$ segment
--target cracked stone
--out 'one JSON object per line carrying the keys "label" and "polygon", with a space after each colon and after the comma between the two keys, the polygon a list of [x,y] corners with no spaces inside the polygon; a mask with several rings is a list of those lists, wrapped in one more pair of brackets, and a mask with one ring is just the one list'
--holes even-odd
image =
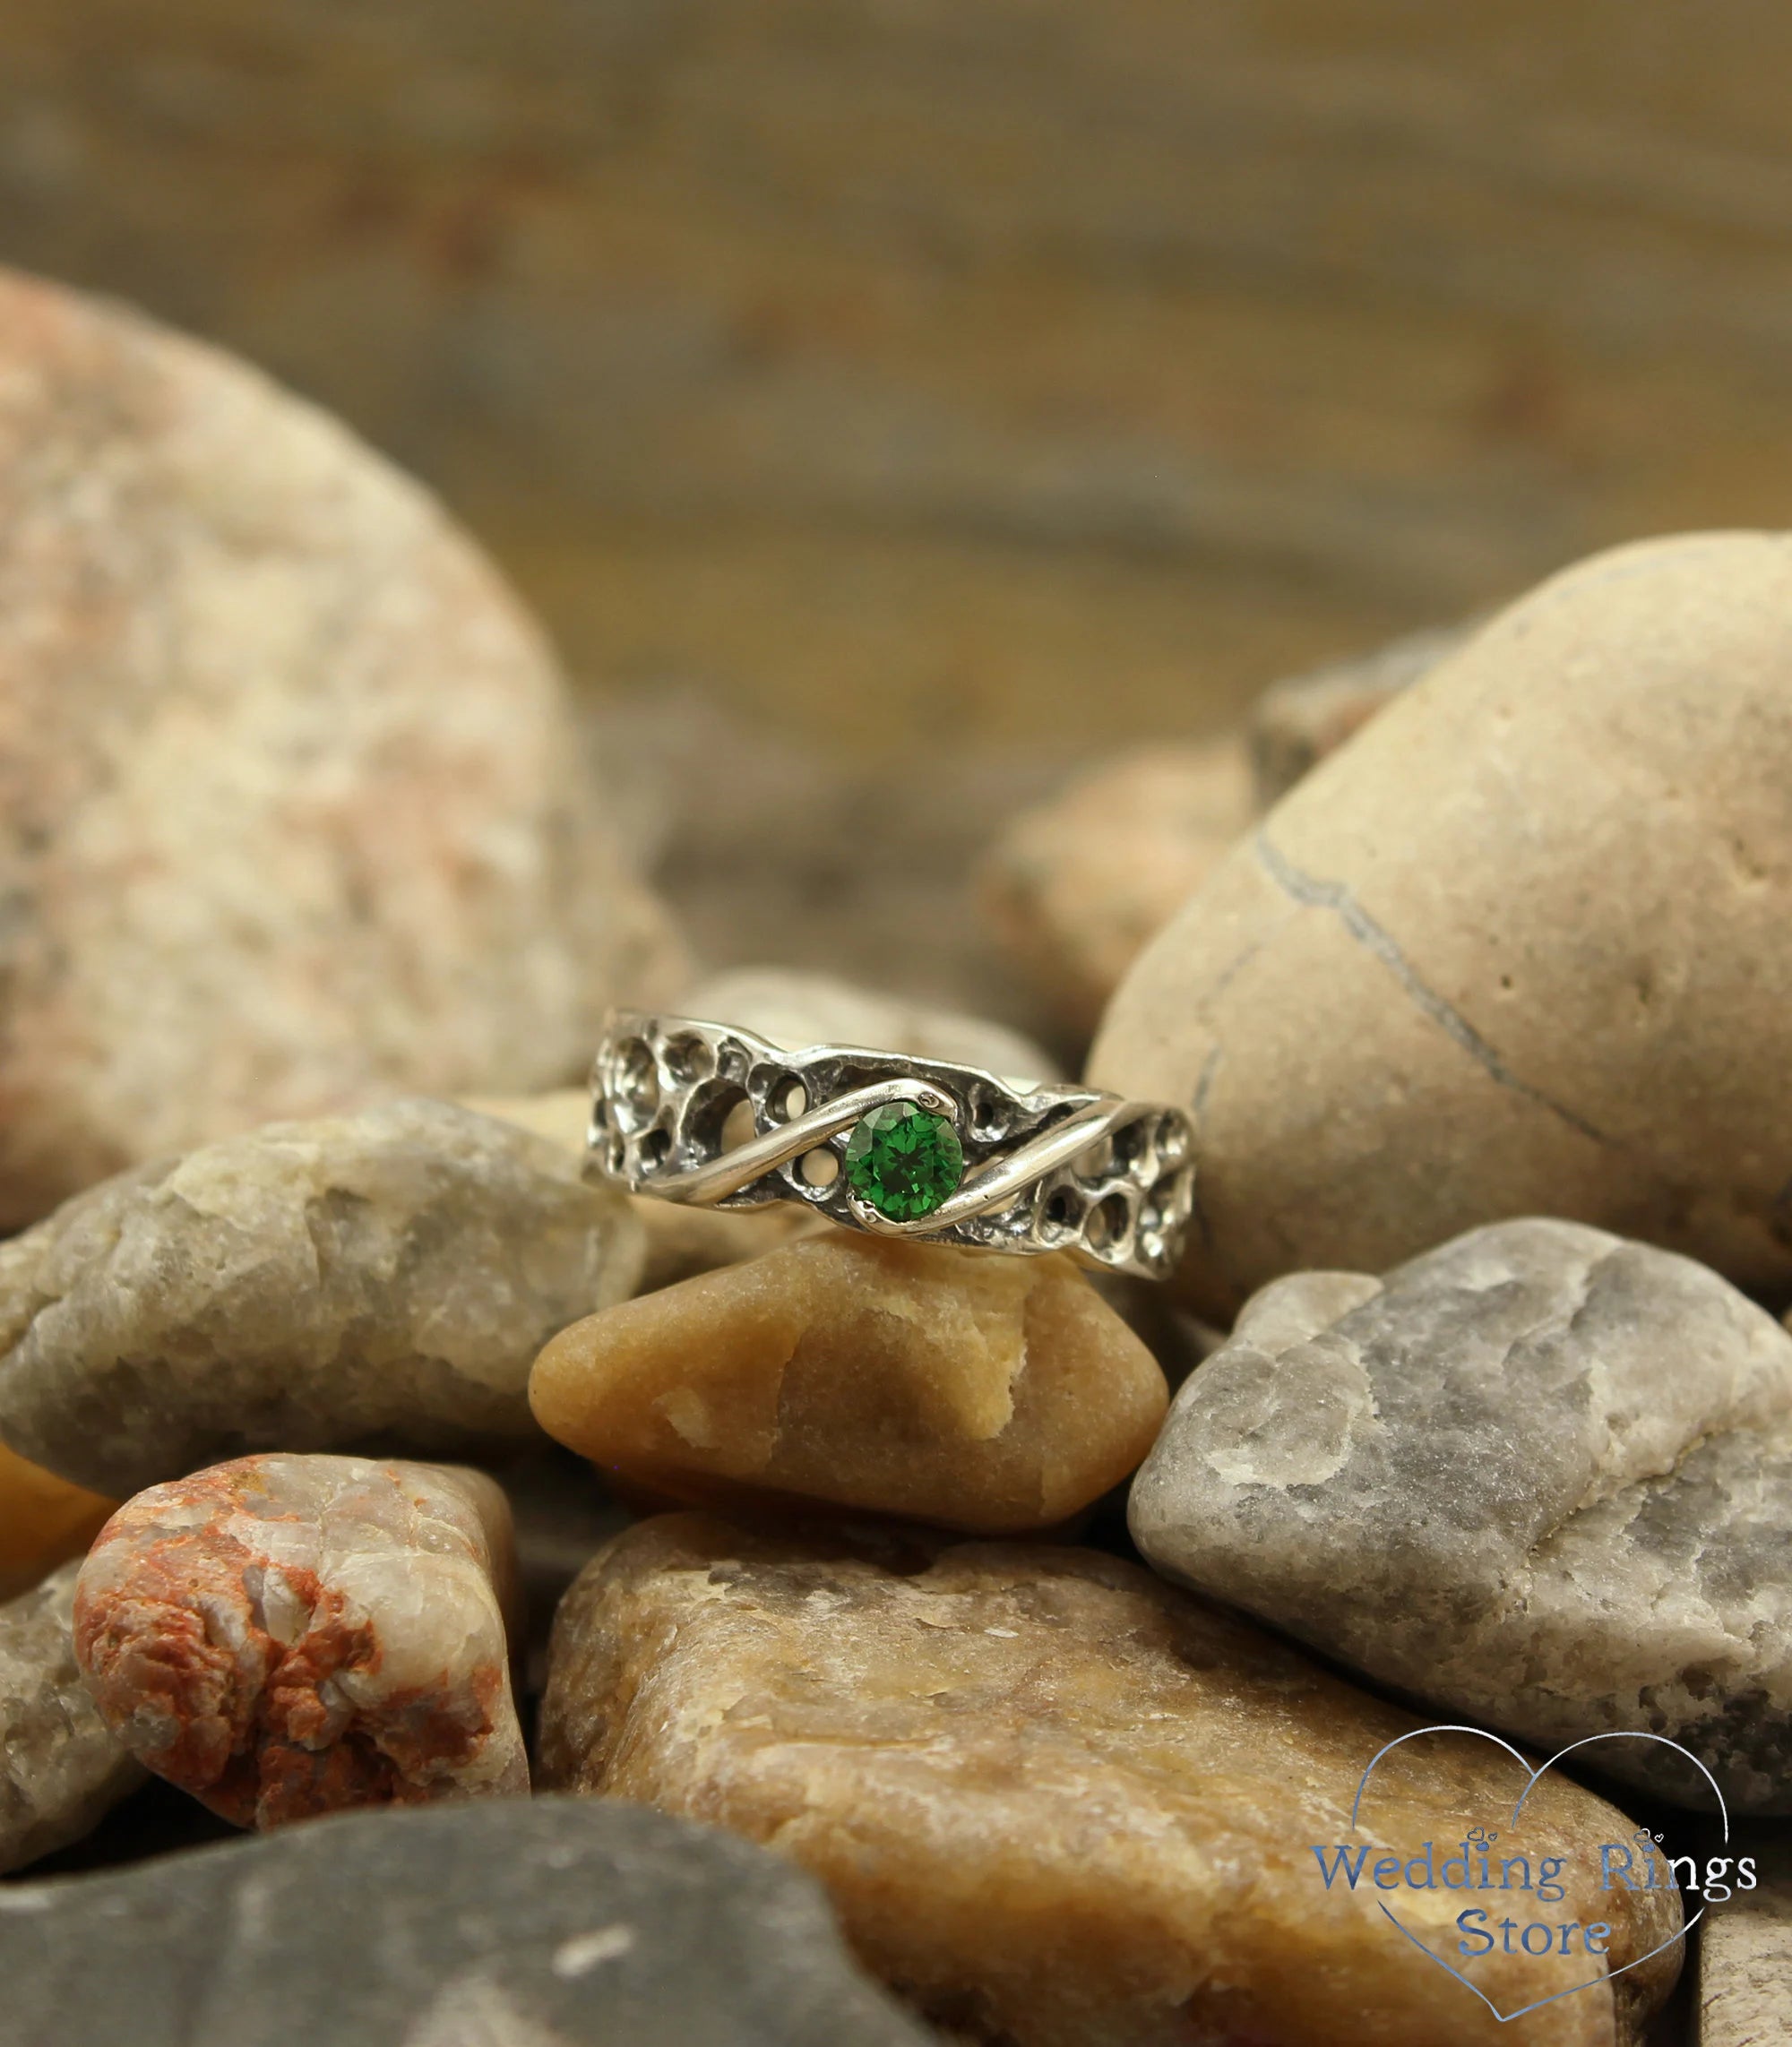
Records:
{"label": "cracked stone", "polygon": [[235,1824],[263,1828],[347,1807],[527,1792],[530,1776],[511,1692],[507,1622],[520,1617],[511,1510],[497,1483],[472,1470],[338,1457],[269,1455],[229,1462],[142,1492],[115,1515],[80,1571],[74,1613],[75,1656],[104,1720],[143,1764]]}
{"label": "cracked stone", "polygon": [[[1001,2047],[1189,2047],[1193,2042],[1322,2042],[1336,2047],[1631,2047],[1678,1973],[1679,1947],[1504,2026],[1382,1917],[1377,1892],[1322,1886],[1307,1845],[1340,1842],[1368,1759],[1421,1722],[1334,1677],[1297,1650],[1113,1557],[1040,1544],[943,1544],[888,1531],[798,1538],[682,1513],[635,1525],[588,1567],[560,1609],[542,1721],[542,1777],[554,1787],[652,1804],[770,1843],[825,1882],[857,1953],[955,2040]],[[1377,1853],[1460,1840],[1475,1825],[1502,1825],[1524,1772],[1489,1743],[1445,1735],[1404,1745],[1379,1766],[1361,1817]],[[1612,1968],[1672,1940],[1681,1913],[1676,1892],[1600,1892],[1598,1843],[1630,1839],[1633,1823],[1580,1786],[1553,1774],[1539,1780],[1522,1831],[1564,1861],[1564,1900],[1549,1918],[1613,1924]],[[1493,1955],[1473,1979],[1507,2008],[1587,1980],[1586,1958],[1519,1961]],[[1451,1938],[1460,1894],[1413,1888],[1400,1898],[1424,1938]]]}
{"label": "cracked stone", "polygon": [[[1130,1525],[1142,1551],[1166,1575],[1238,1605],[1391,1688],[1552,1750],[1590,1735],[1644,1728],[1684,1744],[1712,1771],[1733,1810],[1792,1811],[1792,1336],[1719,1277],[1684,1258],[1572,1223],[1520,1219],[1474,1231],[1383,1275],[1308,1272],[1274,1282],[1248,1303],[1229,1340],[1186,1381],[1132,1490]],[[1641,1740],[1584,1750],[1585,1767],[1681,1802],[1710,1807],[1704,1780],[1669,1749]]]}
{"label": "cracked stone", "polygon": [[[145,1772],[107,1724],[83,1681],[73,1643],[73,1612],[80,1561],[64,1565],[34,1590],[0,1606],[0,1872],[17,1869],[83,1837],[108,1810],[144,1781]],[[0,1974],[10,2007],[19,1979],[9,1970]]]}
{"label": "cracked stone", "polygon": [[928,2037],[852,1961],[816,1885],[787,1862],[743,1840],[636,1806],[554,1798],[340,1816],[268,1836],[160,1858],[142,1869],[0,1889],[0,2037],[69,2047],[273,2047],[326,2041],[330,2047],[922,2047]]}
{"label": "cracked stone", "polygon": [[1090,1063],[1097,1085],[1194,1107],[1201,1147],[1201,1210],[1178,1281],[1188,1305],[1219,1321],[1270,1278],[1301,1269],[1382,1270],[1460,1231],[1510,1215],[1556,1214],[1685,1251],[1759,1294],[1792,1295],[1792,1237],[1784,1227],[1784,1191],[1792,1164],[1792,961],[1781,942],[1792,877],[1784,792],[1792,777],[1792,536],[1735,532],[1648,542],[1581,563],[1496,617],[1371,719],[1236,845],[1142,956],[1111,1002]]}
{"label": "cracked stone", "polygon": [[1150,1446],[1168,1399],[1163,1375],[1151,1354],[1064,1256],[1000,1259],[948,1246],[886,1242],[835,1230],[622,1304],[566,1329],[540,1355],[530,1393],[542,1427],[637,1492],[660,1501],[823,1502],[980,1531],[1037,1529],[1064,1521],[1125,1478]]}
{"label": "cracked stone", "polygon": [[271,1126],[118,1177],[89,1191],[0,1251],[0,1432],[15,1450],[67,1478],[121,1497],[219,1458],[264,1449],[389,1448],[466,1454],[539,1439],[525,1397],[530,1363],[548,1336],[577,1317],[629,1294],[642,1267],[642,1232],[625,1196],[581,1183],[578,1160],[547,1140],[444,1103],[399,1100],[344,1118]]}

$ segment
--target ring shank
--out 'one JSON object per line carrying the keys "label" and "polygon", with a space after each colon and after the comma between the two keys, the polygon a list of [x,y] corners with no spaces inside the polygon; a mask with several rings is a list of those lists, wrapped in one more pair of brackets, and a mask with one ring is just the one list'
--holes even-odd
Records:
{"label": "ring shank", "polygon": [[[1193,1205],[1193,1131],[1181,1110],[1063,1084],[1031,1086],[967,1066],[858,1047],[823,1045],[793,1051],[742,1028],[697,1019],[636,1011],[614,1011],[595,1062],[588,1170],[633,1191],[698,1205],[747,1208],[772,1200],[796,1200],[849,1227],[1024,1255],[1064,1251],[1094,1268],[1163,1278],[1173,1269]],[[933,1214],[895,1223],[874,1213],[850,1190],[842,1165],[847,1134],[878,1105],[907,1101],[952,1121],[966,1160],[961,1184]],[[814,1153],[831,1154],[837,1169],[823,1177],[805,1170]],[[730,1144],[747,1111],[753,1134]]]}

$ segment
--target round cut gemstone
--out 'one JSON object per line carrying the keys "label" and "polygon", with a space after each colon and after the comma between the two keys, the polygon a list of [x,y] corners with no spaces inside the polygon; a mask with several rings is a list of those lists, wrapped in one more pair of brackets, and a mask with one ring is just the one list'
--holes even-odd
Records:
{"label": "round cut gemstone", "polygon": [[904,1101],[883,1105],[862,1118],[853,1130],[846,1148],[846,1174],[849,1186],[867,1206],[892,1221],[912,1221],[934,1212],[957,1190],[963,1174],[963,1153],[956,1132],[946,1117],[924,1112],[915,1103]]}

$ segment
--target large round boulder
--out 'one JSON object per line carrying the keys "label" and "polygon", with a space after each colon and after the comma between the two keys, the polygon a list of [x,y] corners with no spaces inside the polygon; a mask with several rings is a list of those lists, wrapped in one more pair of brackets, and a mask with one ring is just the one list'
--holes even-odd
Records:
{"label": "large round boulder", "polygon": [[1520,1213],[1557,1214],[1678,1249],[1769,1296],[1792,1292],[1792,536],[1745,532],[1681,537],[1621,548],[1574,566],[1495,618],[1301,782],[1226,859],[1142,956],[1110,1005],[1090,1063],[1098,1084],[1188,1106],[1199,1129],[1199,1209],[1181,1279],[1185,1296],[1211,1315],[1229,1314],[1259,1285],[1298,1268],[1382,1270],[1467,1227]]}
{"label": "large round boulder", "polygon": [[328,418],[237,362],[117,308],[0,271],[0,1227],[33,1220],[71,1192],[132,1163],[278,1118],[312,1115],[379,1092],[524,1091],[569,1078],[586,1060],[607,1001],[663,993],[676,976],[662,914],[637,881],[592,795],[556,664],[538,631],[492,568],[431,499]]}

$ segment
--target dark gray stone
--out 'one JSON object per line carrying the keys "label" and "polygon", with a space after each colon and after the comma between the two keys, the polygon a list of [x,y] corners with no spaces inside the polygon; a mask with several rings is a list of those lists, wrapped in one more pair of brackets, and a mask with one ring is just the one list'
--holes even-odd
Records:
{"label": "dark gray stone", "polygon": [[[1246,1306],[1230,1339],[1185,1385],[1133,1489],[1129,1523],[1142,1552],[1165,1575],[1234,1603],[1424,1704],[1465,1714],[1551,1750],[1588,1735],[1642,1729],[1682,1742],[1713,1772],[1734,1811],[1792,1810],[1792,1337],[1723,1279],[1690,1260],[1569,1222],[1520,1219],[1476,1229],[1384,1276],[1303,1273],[1265,1286]],[[1684,1802],[1712,1802],[1697,1770],[1658,1742],[1600,1742],[1576,1762]]]}
{"label": "dark gray stone", "polygon": [[290,2047],[302,2041],[343,2047],[918,2047],[930,2038],[849,1960],[820,1888],[797,1869],[747,1842],[642,1807],[615,1802],[548,1798],[355,1813],[164,1859],[122,1873],[0,1887],[0,2047]]}

